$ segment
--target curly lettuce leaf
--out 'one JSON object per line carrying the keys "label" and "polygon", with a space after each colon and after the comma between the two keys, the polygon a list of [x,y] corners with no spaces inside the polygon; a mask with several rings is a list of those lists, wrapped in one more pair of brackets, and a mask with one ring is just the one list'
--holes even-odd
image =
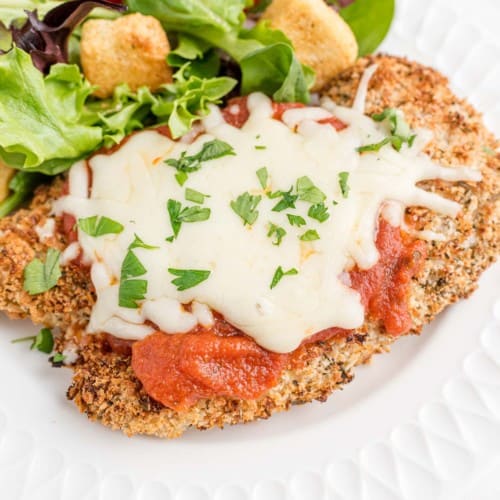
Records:
{"label": "curly lettuce leaf", "polygon": [[224,96],[230,92],[236,85],[237,81],[229,77],[203,78],[190,74],[189,65],[185,65],[174,76],[174,83],[165,85],[160,93],[156,96],[156,101],[152,108],[152,113],[161,121],[162,119],[166,121],[174,138],[181,136],[189,131],[194,121],[207,114],[209,110],[209,104],[218,104]]}
{"label": "curly lettuce leaf", "polygon": [[102,140],[102,128],[86,124],[84,118],[85,113],[84,104],[92,89],[89,83],[84,80],[77,66],[63,65],[53,66],[48,76],[44,77],[33,65],[29,54],[16,47],[6,54],[0,56],[0,143],[0,159],[9,166],[17,169],[54,175],[67,169],[73,163],[98,147]]}
{"label": "curly lettuce leaf", "polygon": [[297,60],[291,43],[281,31],[271,29],[266,23],[261,23],[251,30],[243,30],[245,0],[127,0],[130,10],[153,16],[161,21],[166,30],[182,33],[202,40],[217,48],[221,49],[228,54],[240,65],[242,73],[242,93],[246,94],[255,91],[262,91],[277,101],[288,101],[309,102],[308,90],[313,82],[313,72]]}

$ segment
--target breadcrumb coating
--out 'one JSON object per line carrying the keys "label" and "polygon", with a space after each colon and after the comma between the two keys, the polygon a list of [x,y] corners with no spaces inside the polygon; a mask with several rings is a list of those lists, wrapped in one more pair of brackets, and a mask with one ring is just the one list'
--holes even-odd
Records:
{"label": "breadcrumb coating", "polygon": [[[369,320],[346,338],[339,337],[309,345],[303,352],[303,366],[284,371],[279,383],[258,400],[246,401],[220,397],[200,401],[186,412],[178,413],[152,400],[144,391],[132,371],[129,355],[112,352],[102,336],[80,336],[88,319],[95,297],[88,273],[75,266],[66,267],[56,288],[37,296],[30,296],[22,290],[22,271],[31,258],[45,254],[48,245],[61,249],[67,245],[62,236],[57,235],[41,244],[33,227],[43,223],[50,214],[51,200],[61,194],[62,180],[57,180],[50,186],[39,189],[30,207],[0,221],[0,307],[13,318],[30,317],[34,322],[60,327],[65,334],[58,341],[58,348],[76,342],[80,344],[79,358],[73,367],[75,377],[67,395],[89,418],[130,435],[145,434],[166,438],[178,437],[189,428],[205,429],[267,418],[274,413],[315,399],[323,401],[335,390],[350,381],[355,367],[370,360],[373,354],[388,351],[395,338],[388,336],[379,325]],[[468,165],[480,168],[484,177],[480,183],[429,181],[421,184],[427,189],[459,202],[463,208],[456,220],[415,206],[407,210],[406,223],[415,230],[430,230],[445,233],[447,241],[427,241],[428,257],[421,272],[411,283],[410,307],[415,334],[449,304],[467,296],[476,288],[479,275],[497,258],[499,245],[498,229],[500,156],[490,152],[498,150],[499,143],[483,126],[480,115],[465,101],[456,97],[450,90],[446,78],[433,69],[397,57],[377,56],[360,60],[355,66],[336,77],[328,84],[326,94],[339,104],[351,105],[361,75],[369,64],[376,63],[378,68],[370,83],[366,108],[367,114],[378,113],[388,106],[402,109],[412,128],[424,127],[433,131],[434,137],[426,152],[438,163],[449,166]]]}

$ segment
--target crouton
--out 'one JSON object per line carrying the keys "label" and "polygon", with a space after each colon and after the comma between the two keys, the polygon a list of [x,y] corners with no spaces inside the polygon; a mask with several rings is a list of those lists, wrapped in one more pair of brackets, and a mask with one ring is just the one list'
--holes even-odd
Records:
{"label": "crouton", "polygon": [[311,67],[316,73],[316,80],[312,90],[317,91],[322,88],[337,74],[353,65],[358,53],[358,46],[354,35],[347,23],[330,7],[322,0],[273,0],[269,7],[264,11],[263,18],[270,22],[271,27],[281,30],[291,40],[298,58],[302,63]]}
{"label": "crouton", "polygon": [[0,160],[0,202],[4,201],[8,197],[10,193],[9,185],[10,181],[15,174],[15,170],[6,166]]}
{"label": "crouton", "polygon": [[110,96],[117,85],[126,82],[133,91],[144,85],[155,91],[161,84],[172,81],[172,73],[166,62],[166,57],[170,50],[168,39],[159,21],[153,17],[140,14],[133,14],[113,20],[90,20],[82,27],[81,54],[81,62],[85,76],[92,84],[98,86],[95,95],[102,98]]}

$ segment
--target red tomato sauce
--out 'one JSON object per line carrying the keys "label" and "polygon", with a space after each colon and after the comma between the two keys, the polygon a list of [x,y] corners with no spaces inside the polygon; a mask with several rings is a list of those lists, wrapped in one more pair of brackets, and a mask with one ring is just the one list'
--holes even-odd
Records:
{"label": "red tomato sauce", "polygon": [[[248,97],[246,96],[230,99],[226,106],[222,111],[223,117],[226,122],[235,127],[240,128],[245,124],[249,117],[249,112],[247,104]],[[303,108],[305,105],[301,103],[280,103],[272,102],[273,112],[273,118],[277,120],[282,120],[283,114],[287,111],[291,109]],[[329,124],[338,131],[344,130],[348,126],[338,118],[333,116],[331,117],[318,120],[318,123],[323,124]]]}
{"label": "red tomato sauce", "polygon": [[391,225],[381,217],[376,242],[380,257],[376,265],[367,270],[354,270],[350,272],[352,287],[360,293],[362,302],[370,317],[381,322],[389,335],[400,335],[409,331],[412,325],[408,304],[409,286],[412,279],[422,266],[426,256],[425,244],[418,240],[412,240],[398,228]]}
{"label": "red tomato sauce", "polygon": [[[329,328],[306,339],[298,349],[289,354],[273,353],[259,346],[251,339],[225,321],[220,316],[216,316],[214,327],[209,329],[198,328],[186,334],[171,335],[158,331],[132,345],[132,368],[149,395],[166,406],[179,411],[185,410],[202,398],[224,396],[245,399],[256,399],[273,387],[279,379],[283,370],[291,366],[296,367],[307,358],[306,345],[346,335],[350,332],[337,328]],[[419,270],[425,258],[425,247],[422,242],[411,240],[398,229],[381,218],[376,242],[380,255],[378,263],[369,270],[354,270],[350,273],[353,287],[360,293],[369,317],[382,323],[388,334],[399,335],[411,329],[412,324],[408,306],[409,283]]]}

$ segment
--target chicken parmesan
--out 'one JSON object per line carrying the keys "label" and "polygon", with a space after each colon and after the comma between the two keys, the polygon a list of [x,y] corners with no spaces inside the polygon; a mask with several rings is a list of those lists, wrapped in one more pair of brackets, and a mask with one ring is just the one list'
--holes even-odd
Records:
{"label": "chicken parmesan", "polygon": [[[8,314],[61,328],[60,352],[74,352],[74,379],[67,395],[91,418],[124,432],[176,437],[191,426],[201,429],[264,418],[293,404],[324,398],[352,378],[352,369],[388,347],[400,335],[416,333],[444,307],[471,292],[481,271],[497,257],[498,155],[484,152],[498,147],[493,137],[484,129],[476,112],[449,91],[446,80],[433,70],[396,58],[381,56],[363,59],[329,83],[316,106],[277,104],[260,92],[231,100],[221,108],[212,105],[207,116],[186,135],[174,140],[168,128],[144,130],[127,137],[119,146],[75,163],[65,178],[39,190],[30,208],[0,221],[3,292],[0,305]],[[25,269],[36,259],[48,263],[48,248],[56,249],[60,275],[55,286],[33,294]]]}

